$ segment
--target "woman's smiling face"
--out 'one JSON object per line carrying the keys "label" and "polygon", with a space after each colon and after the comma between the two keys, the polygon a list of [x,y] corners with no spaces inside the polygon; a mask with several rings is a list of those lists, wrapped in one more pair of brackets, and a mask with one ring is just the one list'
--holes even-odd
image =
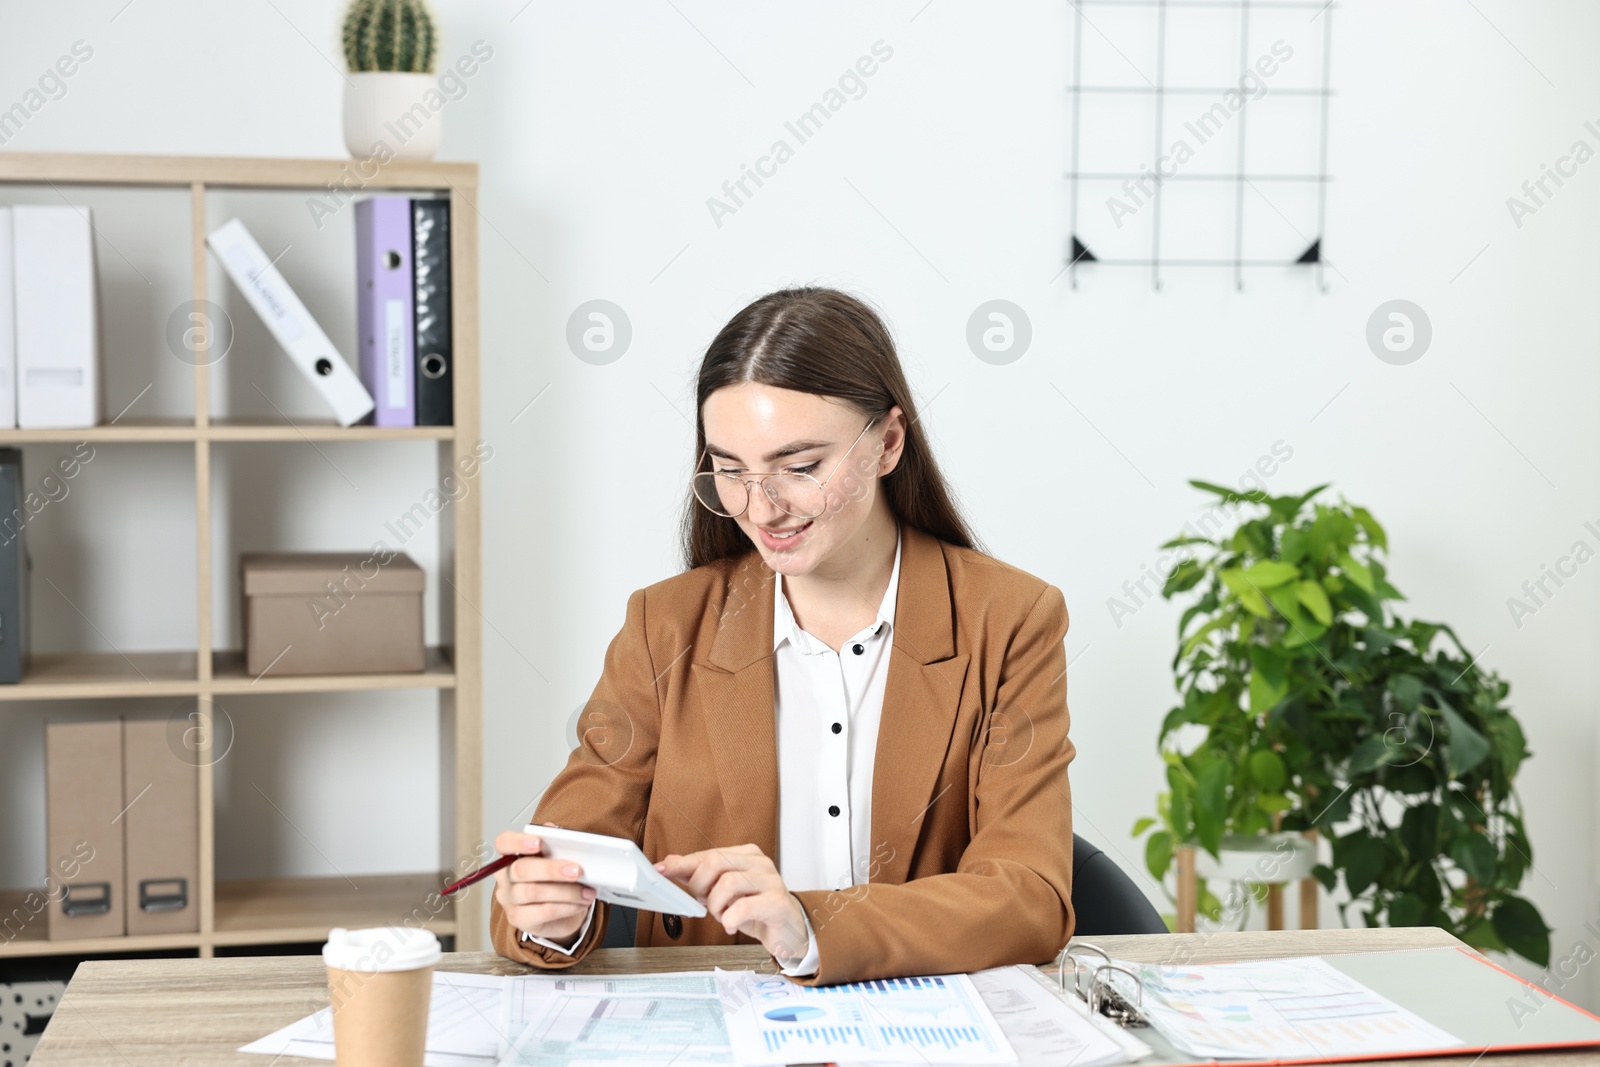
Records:
{"label": "woman's smiling face", "polygon": [[894,418],[877,421],[863,434],[869,418],[847,402],[748,381],[715,390],[705,401],[702,413],[710,465],[700,469],[754,476],[771,473],[808,474],[825,485],[826,509],[812,520],[790,514],[776,506],[767,494],[751,486],[748,508],[734,519],[773,570],[784,575],[807,575],[855,537],[879,501],[878,477],[893,467],[899,452],[885,456],[884,427],[894,425]]}

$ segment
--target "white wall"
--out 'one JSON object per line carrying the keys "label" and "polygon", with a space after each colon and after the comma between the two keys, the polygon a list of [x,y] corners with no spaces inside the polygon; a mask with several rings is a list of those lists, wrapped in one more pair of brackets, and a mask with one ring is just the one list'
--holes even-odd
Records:
{"label": "white wall", "polygon": [[[1336,9],[1327,250],[1335,265],[1326,295],[1292,272],[1255,271],[1238,294],[1226,272],[1169,271],[1158,295],[1140,271],[1096,271],[1073,293],[1065,281],[1071,7],[1057,2],[822,4],[800,10],[706,2],[585,4],[441,3],[445,59],[483,39],[495,53],[446,111],[445,158],[481,161],[485,432],[497,455],[485,469],[487,734],[485,834],[521,821],[564,756],[566,720],[587,695],[630,591],[676,570],[675,521],[689,464],[691,373],[707,340],[748,299],[786,283],[819,282],[865,292],[886,311],[942,459],[990,550],[1062,587],[1073,615],[1074,798],[1079,829],[1140,869],[1126,832],[1160,788],[1154,734],[1173,697],[1168,669],[1177,612],[1156,603],[1116,627],[1105,604],[1205,502],[1184,480],[1235,481],[1279,440],[1294,450],[1271,486],[1285,492],[1329,480],[1389,526],[1394,578],[1417,616],[1446,620],[1506,678],[1535,755],[1522,778],[1537,863],[1524,888],[1554,926],[1553,960],[1595,941],[1594,827],[1596,570],[1587,566],[1519,628],[1505,602],[1600,519],[1595,483],[1596,235],[1600,164],[1590,164],[1518,228],[1505,201],[1567,150],[1600,111],[1593,57],[1600,10],[1579,0],[1535,4],[1348,1]],[[219,5],[171,0],[97,0],[63,7],[11,5],[0,53],[0,107],[79,38],[95,56],[5,148],[340,156],[337,4],[297,0]],[[705,204],[880,39],[894,53],[814,139],[719,228]],[[264,777],[295,798],[320,847],[363,871],[425,866],[434,839],[372,843],[356,826],[318,822],[312,781],[270,777],[270,745],[233,768],[239,804]],[[1363,340],[1368,314],[1395,297],[1420,303],[1435,328],[1431,351],[1409,367],[1380,363]],[[993,297],[1017,302],[1033,321],[1032,349],[1009,367],[979,362],[964,343],[968,314]],[[563,340],[569,314],[592,298],[621,304],[633,325],[632,347],[610,366],[580,362]],[[409,711],[390,735],[377,809],[393,820],[425,818],[398,781],[429,766],[430,723]],[[262,811],[238,824],[275,842],[270,870],[326,873],[324,860]],[[372,500],[404,501],[417,490],[404,463],[365,472]],[[193,595],[179,587],[147,632],[178,641]],[[79,559],[117,551],[116,527],[79,525]],[[105,231],[134,260],[160,240],[122,219]],[[184,574],[189,544],[142,543],[155,566]],[[257,873],[244,841],[222,844],[225,873]],[[319,275],[319,244],[285,258],[290,277]],[[1585,971],[1559,991],[1595,1006],[1594,979]]]}

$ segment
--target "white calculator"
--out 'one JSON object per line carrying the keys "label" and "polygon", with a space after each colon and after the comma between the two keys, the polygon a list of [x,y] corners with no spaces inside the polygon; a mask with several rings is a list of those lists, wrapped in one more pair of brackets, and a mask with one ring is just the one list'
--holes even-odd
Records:
{"label": "white calculator", "polygon": [[580,883],[595,888],[598,900],[658,913],[694,917],[705,917],[707,909],[682,888],[659,872],[634,842],[628,839],[568,829],[529,824],[523,832],[541,839],[541,856],[576,862],[584,871]]}

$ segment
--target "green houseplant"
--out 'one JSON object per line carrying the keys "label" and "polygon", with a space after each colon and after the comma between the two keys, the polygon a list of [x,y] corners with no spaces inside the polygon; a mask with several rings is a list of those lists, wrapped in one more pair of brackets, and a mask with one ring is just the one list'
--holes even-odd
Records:
{"label": "green houseplant", "polygon": [[434,19],[424,0],[351,0],[344,17],[341,37],[342,49],[349,70],[344,103],[345,144],[353,156],[386,162],[393,158],[430,159],[438,150],[442,124],[437,113],[445,101],[433,76],[437,41]]}
{"label": "green houseplant", "polygon": [[[1509,684],[1478,666],[1448,625],[1399,619],[1388,605],[1405,598],[1388,580],[1386,531],[1364,507],[1314,502],[1326,484],[1297,496],[1277,496],[1191,481],[1240,515],[1237,527],[1212,539],[1187,533],[1162,545],[1183,557],[1164,582],[1162,596],[1192,599],[1181,617],[1173,666],[1180,702],[1166,714],[1158,739],[1169,788],[1158,797],[1158,816],[1135,824],[1134,835],[1146,834],[1146,866],[1164,885],[1178,845],[1193,844],[1216,858],[1228,836],[1314,829],[1331,841],[1331,862],[1312,871],[1330,892],[1342,873],[1350,899],[1339,912],[1359,903],[1367,926],[1439,925],[1479,949],[1511,951],[1546,966],[1550,931],[1535,907],[1514,892],[1531,866],[1531,850],[1513,780],[1529,754],[1519,723],[1505,705]],[[1216,920],[1222,903],[1201,883],[1198,910]]]}

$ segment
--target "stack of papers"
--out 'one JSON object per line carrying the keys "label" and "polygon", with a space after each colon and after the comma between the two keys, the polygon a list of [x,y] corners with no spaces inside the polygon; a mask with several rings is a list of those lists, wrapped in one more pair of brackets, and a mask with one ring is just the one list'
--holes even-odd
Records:
{"label": "stack of papers", "polygon": [[[602,977],[535,975],[508,977],[435,972],[425,1062],[430,1067],[487,1067],[500,1064],[551,1067],[613,1063],[687,1067],[758,1067],[826,1061],[868,1064],[963,1065],[1015,1064],[1025,1067],[1071,1063],[1076,1067],[1108,1067],[1148,1053],[1150,1049],[1103,1017],[1093,1016],[1072,996],[1063,1001],[1033,967],[1005,967],[973,974],[909,978],[826,987],[802,987],[781,977],[744,970]],[[325,1008],[239,1051],[334,1060],[330,1011]]]}

